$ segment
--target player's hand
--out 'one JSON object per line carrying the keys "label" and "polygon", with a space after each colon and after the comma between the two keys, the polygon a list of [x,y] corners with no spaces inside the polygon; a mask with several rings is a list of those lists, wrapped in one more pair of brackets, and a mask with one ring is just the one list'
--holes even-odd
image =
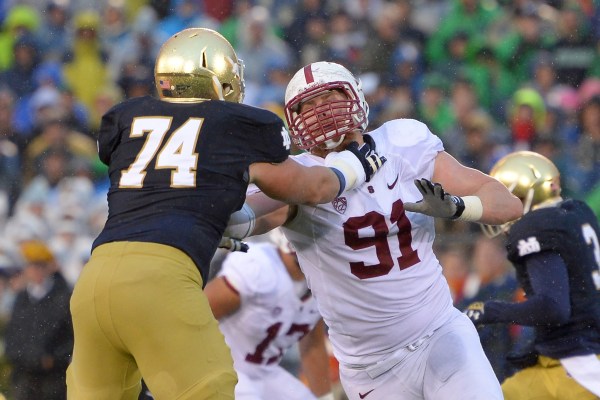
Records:
{"label": "player's hand", "polygon": [[233,252],[237,251],[246,252],[248,251],[249,247],[247,243],[242,241],[243,240],[227,237],[222,237],[218,247]]}
{"label": "player's hand", "polygon": [[440,183],[433,183],[426,178],[414,180],[414,184],[423,196],[423,199],[415,203],[404,203],[404,208],[406,211],[415,212],[435,217],[455,219],[461,215],[465,208],[464,201],[459,197],[445,192]]}
{"label": "player's hand", "polygon": [[484,302],[473,302],[464,310],[464,314],[466,314],[469,319],[477,326],[482,325],[484,317],[485,311],[485,307]]}
{"label": "player's hand", "polygon": [[374,175],[383,165],[387,160],[384,156],[379,156],[371,147],[368,143],[364,143],[361,147],[357,142],[352,142],[346,147],[345,151],[349,151],[356,156],[361,163],[365,173],[366,182],[369,182]]}
{"label": "player's hand", "polygon": [[366,143],[359,147],[358,142],[351,142],[346,149],[340,152],[333,152],[328,154],[325,158],[325,165],[334,171],[340,181],[340,194],[344,191],[348,191],[357,188],[365,182],[369,182],[372,177],[381,167],[386,162],[386,158],[378,155],[375,151],[372,150],[370,145]]}

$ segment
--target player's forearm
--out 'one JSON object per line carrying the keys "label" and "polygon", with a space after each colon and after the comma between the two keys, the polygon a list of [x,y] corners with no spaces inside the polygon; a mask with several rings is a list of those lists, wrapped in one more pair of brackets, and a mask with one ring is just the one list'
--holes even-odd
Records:
{"label": "player's forearm", "polygon": [[497,225],[512,221],[521,217],[523,210],[522,204],[520,200],[506,189],[500,182],[494,180],[486,183],[479,188],[474,195],[479,197],[483,205],[483,212],[479,222],[486,224]]}
{"label": "player's forearm", "polygon": [[323,321],[320,321],[315,328],[300,341],[299,346],[301,358],[301,362],[302,370],[307,382],[308,386],[315,395],[319,397],[331,392],[331,384],[329,366],[329,357],[325,343],[325,330]]}
{"label": "player's forearm", "polygon": [[302,358],[302,370],[307,382],[307,384],[311,391],[318,397],[319,397],[332,391],[329,368],[329,360],[326,351],[304,355]]}
{"label": "player's forearm", "polygon": [[270,198],[260,191],[246,197],[245,205],[239,210],[232,214],[230,218],[224,234],[225,237],[231,237],[237,239],[243,239],[249,236],[263,234],[285,223],[288,214],[289,206],[285,203]]}
{"label": "player's forearm", "polygon": [[526,326],[556,325],[568,322],[568,311],[563,309],[554,299],[543,296],[534,296],[524,302],[520,303],[508,303],[497,301],[490,301],[485,303],[485,312],[483,324],[490,323],[511,323]]}

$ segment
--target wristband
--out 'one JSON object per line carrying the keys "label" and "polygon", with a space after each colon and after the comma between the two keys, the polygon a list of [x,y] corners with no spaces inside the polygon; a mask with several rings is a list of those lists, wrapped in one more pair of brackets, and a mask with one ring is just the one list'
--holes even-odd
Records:
{"label": "wristband", "polygon": [[[333,169],[337,169],[343,176],[344,182],[340,179],[340,183],[345,183],[344,191],[353,189],[359,186],[366,181],[366,173],[362,164],[355,154],[347,150],[339,152],[334,152],[327,155],[325,159],[325,165]],[[334,171],[339,178],[338,172]]]}
{"label": "wristband", "polygon": [[340,184],[340,188],[338,193],[337,193],[336,197],[339,197],[345,190],[346,184],[346,180],[343,173],[338,169],[333,167],[329,167],[336,175],[338,179]]}
{"label": "wristband", "polygon": [[[457,206],[457,210],[452,219],[455,220],[476,222],[480,220],[482,216],[483,212],[483,206],[481,200],[478,196],[465,196],[463,197],[453,196],[452,200],[453,200]],[[457,201],[455,201],[456,197]]]}

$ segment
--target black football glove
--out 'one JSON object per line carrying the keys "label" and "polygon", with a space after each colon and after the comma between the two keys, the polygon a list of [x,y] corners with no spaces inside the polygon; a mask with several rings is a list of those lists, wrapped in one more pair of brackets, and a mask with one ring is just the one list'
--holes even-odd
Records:
{"label": "black football glove", "polygon": [[415,203],[404,203],[404,207],[406,211],[415,212],[435,217],[455,219],[461,216],[465,208],[464,201],[460,197],[451,195],[445,192],[440,183],[433,183],[426,178],[414,180],[414,184],[423,196],[423,199]]}
{"label": "black football glove", "polygon": [[369,182],[373,176],[382,166],[387,160],[384,156],[379,156],[371,147],[368,143],[364,143],[361,147],[357,142],[352,142],[344,149],[353,153],[358,159],[361,163],[363,167],[366,177],[366,182]]}
{"label": "black football glove", "polygon": [[218,247],[227,250],[231,252],[239,251],[243,252],[247,252],[249,248],[248,244],[239,239],[232,238],[228,237],[222,237]]}
{"label": "black football glove", "polygon": [[469,305],[464,311],[467,316],[476,326],[480,326],[484,324],[485,305],[484,302],[474,302]]}

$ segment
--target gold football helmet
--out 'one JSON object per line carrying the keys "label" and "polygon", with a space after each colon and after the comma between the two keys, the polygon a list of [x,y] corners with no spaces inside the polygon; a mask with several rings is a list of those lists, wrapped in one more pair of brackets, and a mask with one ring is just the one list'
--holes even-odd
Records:
{"label": "gold football helmet", "polygon": [[188,28],[174,35],[163,44],[158,54],[154,70],[156,88],[161,99],[173,102],[189,102],[201,100],[222,100],[239,103],[243,101],[244,94],[243,63],[237,56],[231,44],[220,34],[214,30],[203,28]]}
{"label": "gold football helmet", "polygon": [[[518,151],[509,154],[500,159],[492,168],[490,175],[497,179],[522,201],[524,214],[534,209],[554,204],[561,200],[560,172],[552,161],[540,154],[530,151]],[[513,222],[497,226],[487,225],[481,225],[487,236],[493,237],[507,231]]]}

